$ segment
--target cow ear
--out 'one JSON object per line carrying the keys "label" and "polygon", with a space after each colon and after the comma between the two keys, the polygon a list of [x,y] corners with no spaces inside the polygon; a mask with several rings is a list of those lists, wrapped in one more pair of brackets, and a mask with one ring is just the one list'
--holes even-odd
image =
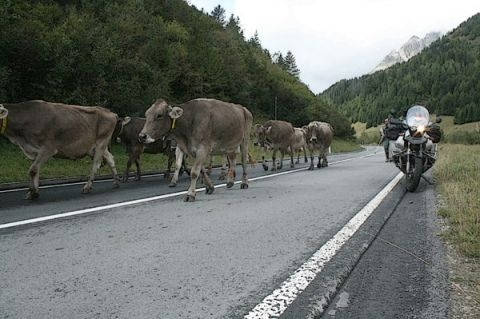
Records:
{"label": "cow ear", "polygon": [[127,117],[124,118],[122,122],[122,125],[124,125],[128,124],[131,120],[131,118],[127,116]]}
{"label": "cow ear", "polygon": [[272,126],[270,126],[266,129],[265,133],[266,131],[266,134],[269,134],[272,128]]}
{"label": "cow ear", "polygon": [[176,119],[182,116],[183,114],[183,109],[175,106],[170,110],[169,111],[169,115],[172,119]]}

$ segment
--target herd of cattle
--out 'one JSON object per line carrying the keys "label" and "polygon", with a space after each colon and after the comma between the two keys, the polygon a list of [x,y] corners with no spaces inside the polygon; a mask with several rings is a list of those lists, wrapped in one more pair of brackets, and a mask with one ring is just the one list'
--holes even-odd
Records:
{"label": "herd of cattle", "polygon": [[[152,153],[165,153],[168,158],[167,172],[171,173],[171,166],[175,160],[175,170],[169,186],[175,186],[182,171],[190,172],[191,182],[185,201],[194,201],[197,179],[201,176],[206,187],[206,194],[213,193],[214,187],[208,173],[207,164],[213,154],[223,156],[228,167],[227,185],[230,189],[234,184],[237,153],[240,155],[243,172],[241,185],[242,189],[248,188],[247,168],[248,158],[252,161],[248,149],[251,136],[256,140],[255,144],[272,151],[272,170],[282,169],[284,153],[290,155],[291,167],[294,167],[294,153],[302,151],[307,163],[307,148],[310,155],[310,169],[314,170],[314,152],[319,151],[317,168],[328,166],[327,151],[333,139],[333,130],[329,123],[314,121],[301,128],[294,128],[289,122],[273,120],[252,126],[253,120],[251,112],[243,106],[212,99],[199,98],[179,105],[172,105],[161,99],[155,101],[145,113],[146,118],[120,118],[114,113],[102,107],[90,107],[53,103],[37,100],[14,104],[0,104],[0,133],[4,135],[13,143],[19,146],[25,155],[33,162],[29,170],[31,184],[26,199],[33,199],[39,197],[39,172],[42,165],[51,157],[78,159],[88,155],[93,158],[92,169],[82,192],[87,193],[91,191],[95,174],[103,162],[111,168],[115,188],[120,185],[114,159],[108,148],[113,138],[117,138],[125,145],[129,158],[123,179],[126,183],[131,165],[135,163],[137,169],[136,178],[141,179],[140,157],[143,152]],[[190,171],[185,168],[185,159],[187,155],[193,161]],[[266,159],[262,157],[264,170],[269,169]],[[276,155],[280,150],[280,161],[277,167]]]}

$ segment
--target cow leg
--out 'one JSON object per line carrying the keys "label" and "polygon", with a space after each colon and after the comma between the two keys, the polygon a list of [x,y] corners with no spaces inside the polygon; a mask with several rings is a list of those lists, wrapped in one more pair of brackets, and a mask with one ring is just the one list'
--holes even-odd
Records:
{"label": "cow leg", "polygon": [[187,175],[191,176],[190,175],[190,172],[187,166],[186,161],[186,157],[184,154],[182,164],[179,174],[181,177],[184,171]]}
{"label": "cow leg", "polygon": [[314,149],[313,147],[309,147],[310,157],[310,163],[309,170],[314,170]]}
{"label": "cow leg", "polygon": [[236,172],[235,174],[236,158],[236,153],[228,153],[227,156],[228,164],[227,183],[226,187],[229,188],[233,187],[235,180]]}
{"label": "cow leg", "polygon": [[264,155],[262,155],[262,166],[265,171],[268,171],[268,165],[267,163]]}
{"label": "cow leg", "polygon": [[318,156],[318,159],[317,168],[321,168],[322,166],[322,155],[321,150]]}
{"label": "cow leg", "polygon": [[128,159],[125,171],[123,176],[122,181],[124,183],[128,182],[130,168],[132,163],[132,157],[133,156],[129,155],[129,159]]}
{"label": "cow leg", "polygon": [[280,171],[283,167],[284,153],[285,152],[281,150],[280,153],[280,162],[278,168]]}
{"label": "cow leg", "polygon": [[117,172],[113,155],[107,150],[109,149],[105,149],[103,156],[104,161],[105,160],[111,171],[113,176],[113,182],[114,188],[118,188],[119,186],[119,180]]}
{"label": "cow leg", "polygon": [[168,155],[168,159],[166,172],[164,174],[164,179],[166,179],[170,178],[171,172],[171,168],[174,161],[174,157],[175,155],[170,149],[167,155]]}
{"label": "cow leg", "polygon": [[212,194],[214,191],[214,187],[212,182],[208,174],[205,170],[206,169],[202,169],[201,172],[204,185],[205,183],[206,189],[206,194]]}
{"label": "cow leg", "polygon": [[304,163],[308,163],[307,152],[306,151],[306,147],[302,147],[304,154]]}
{"label": "cow leg", "polygon": [[88,179],[82,190],[82,193],[85,194],[91,192],[92,188],[93,182],[95,175],[100,167],[102,160],[104,152],[105,147],[101,147],[97,145],[94,152],[92,169]]}
{"label": "cow leg", "polygon": [[277,150],[275,147],[272,152],[272,166],[271,171],[275,171],[277,170],[276,155]]}
{"label": "cow leg", "polygon": [[191,183],[187,193],[187,195],[185,199],[186,202],[191,202],[195,201],[196,191],[196,184],[199,176],[201,172],[202,167],[206,160],[208,156],[208,153],[205,148],[199,148],[196,153],[196,156],[194,160],[194,163],[191,170]]}
{"label": "cow leg", "polygon": [[328,167],[327,152],[327,150],[325,150],[325,152],[323,154],[323,164],[322,162],[323,167]]}
{"label": "cow leg", "polygon": [[213,162],[213,156],[214,155],[210,154],[209,159],[209,164],[207,169],[206,174],[210,176],[212,172]]}
{"label": "cow leg", "polygon": [[31,185],[25,199],[33,200],[39,197],[39,174],[41,166],[52,156],[57,152],[55,151],[48,151],[42,148],[38,153],[29,169],[29,173],[31,180]]}
{"label": "cow leg", "polygon": [[135,160],[135,163],[137,171],[135,180],[138,181],[142,180],[141,179],[141,171],[140,156]]}
{"label": "cow leg", "polygon": [[[290,156],[291,162],[290,167],[293,168],[294,168],[294,150],[292,144],[290,147]],[[282,162],[283,164],[283,160],[282,158]]]}
{"label": "cow leg", "polygon": [[218,180],[224,180],[226,179],[227,171],[227,162],[228,160],[226,155],[222,156],[222,163],[221,172],[219,177]]}
{"label": "cow leg", "polygon": [[247,189],[249,185],[248,186],[247,168],[247,164],[248,148],[248,140],[244,139],[241,144],[240,147],[241,156],[242,170],[242,178],[241,189]]}
{"label": "cow leg", "polygon": [[184,161],[184,154],[182,150],[178,147],[177,146],[175,151],[176,161],[176,166],[174,174],[171,181],[169,185],[169,187],[175,187],[177,184],[178,179],[180,170]]}

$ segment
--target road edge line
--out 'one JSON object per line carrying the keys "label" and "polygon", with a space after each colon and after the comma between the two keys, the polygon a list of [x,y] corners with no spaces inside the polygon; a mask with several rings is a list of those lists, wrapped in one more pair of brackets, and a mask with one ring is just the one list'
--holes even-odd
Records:
{"label": "road edge line", "polygon": [[403,173],[398,173],[390,182],[353,217],[329,240],[318,250],[286,280],[276,289],[269,295],[263,298],[262,302],[256,305],[248,314],[244,316],[244,319],[258,319],[277,318],[285,312],[285,311],[309,285],[325,267],[326,263],[332,259],[343,246],[357,231],[373,212],[400,181],[403,177]]}

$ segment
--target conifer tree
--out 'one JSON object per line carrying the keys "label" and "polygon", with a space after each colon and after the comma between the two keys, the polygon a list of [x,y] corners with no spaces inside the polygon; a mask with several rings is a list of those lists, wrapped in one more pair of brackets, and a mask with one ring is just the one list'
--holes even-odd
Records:
{"label": "conifer tree", "polygon": [[221,5],[217,5],[212,11],[210,15],[213,17],[216,22],[223,26],[225,25],[225,10]]}
{"label": "conifer tree", "polygon": [[292,75],[297,78],[299,78],[300,71],[297,66],[295,58],[292,52],[289,50],[286,55],[285,57],[285,61],[286,71]]}

